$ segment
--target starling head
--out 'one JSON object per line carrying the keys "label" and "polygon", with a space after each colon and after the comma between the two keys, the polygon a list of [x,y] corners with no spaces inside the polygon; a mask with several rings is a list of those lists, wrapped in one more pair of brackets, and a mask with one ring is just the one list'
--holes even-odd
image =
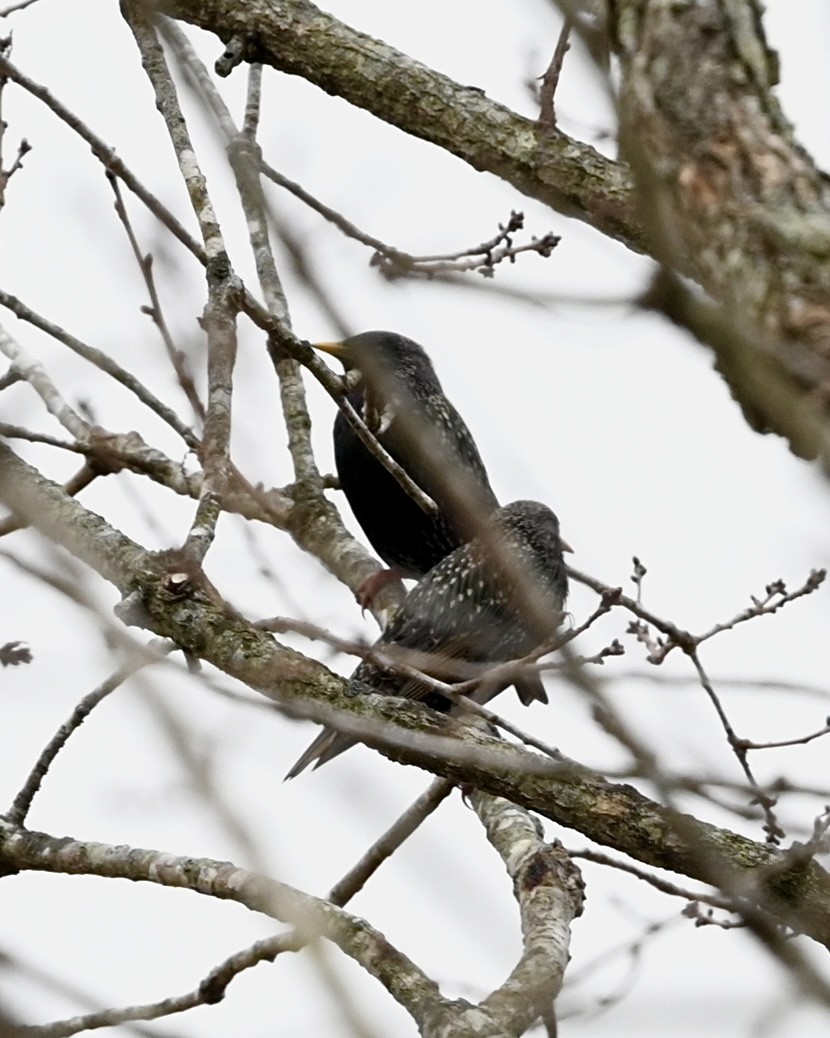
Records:
{"label": "starling head", "polygon": [[421,386],[425,389],[440,392],[440,384],[431,361],[421,346],[413,341],[399,334],[387,331],[368,331],[352,336],[341,342],[314,343],[313,347],[340,360],[346,371],[358,371],[363,381],[380,389],[386,384],[398,382],[403,384]]}

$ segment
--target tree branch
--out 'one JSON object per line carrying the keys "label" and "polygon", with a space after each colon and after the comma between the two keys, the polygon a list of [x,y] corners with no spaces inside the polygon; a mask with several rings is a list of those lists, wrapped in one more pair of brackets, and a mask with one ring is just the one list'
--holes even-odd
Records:
{"label": "tree branch", "polygon": [[[719,367],[740,401],[750,395],[755,427],[788,436],[796,453],[814,455],[824,448],[821,436],[794,435],[785,397],[793,393],[806,413],[820,405],[826,431],[830,386],[830,183],[798,142],[774,95],[778,62],[764,40],[759,5],[733,0],[702,4],[644,4],[636,0],[622,0],[610,6],[610,27],[623,73],[620,106],[623,148],[636,176],[653,253],[675,269],[692,276],[720,304],[723,350],[730,360]],[[757,385],[759,365],[766,373],[767,390]]]}
{"label": "tree branch", "polygon": [[150,553],[91,513],[0,444],[0,498],[114,585],[126,596],[119,613],[124,620],[151,630],[280,704],[289,714],[336,725],[392,758],[502,797],[650,865],[669,869],[708,883],[742,891],[746,899],[794,929],[830,946],[830,876],[810,857],[781,852],[657,804],[629,786],[612,784],[579,765],[542,758],[473,729],[462,739],[446,737],[459,729],[457,721],[413,703],[382,695],[347,695],[347,683],[322,665],[278,643],[231,609],[197,570],[182,568],[181,553]]}
{"label": "tree branch", "polygon": [[287,0],[279,6],[259,0],[156,0],[159,11],[215,33],[225,42],[242,41],[245,61],[256,62],[302,77],[331,94],[338,95],[408,133],[445,149],[476,169],[500,176],[525,194],[543,201],[562,213],[590,223],[593,227],[639,251],[643,249],[642,231],[634,210],[631,181],[626,166],[606,158],[590,146],[559,132],[553,133],[487,97],[481,89],[460,85],[383,42],[355,30],[305,0]]}

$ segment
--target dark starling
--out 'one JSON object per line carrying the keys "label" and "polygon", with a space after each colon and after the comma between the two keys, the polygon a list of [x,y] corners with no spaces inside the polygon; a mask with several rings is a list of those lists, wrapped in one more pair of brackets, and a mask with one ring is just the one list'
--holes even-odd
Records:
{"label": "dark starling", "polygon": [[363,445],[341,411],[336,416],[333,433],[335,460],[339,481],[357,520],[378,555],[399,576],[419,578],[453,550],[467,542],[476,531],[477,525],[498,507],[481,456],[463,419],[445,396],[430,359],[417,343],[392,332],[370,331],[350,337],[341,343],[315,343],[316,348],[337,357],[359,379],[347,398],[388,453],[438,506],[437,513],[427,513]]}
{"label": "dark starling", "polygon": [[[443,558],[409,593],[374,647],[386,656],[408,662],[430,676],[449,682],[469,679],[472,665],[492,665],[524,656],[555,634],[569,590],[563,552],[571,550],[560,536],[558,519],[548,507],[535,501],[518,501],[495,511],[477,537]],[[378,693],[419,700],[445,713],[452,707],[450,701],[415,678],[367,659],[358,666],[350,679]],[[286,777],[293,778],[313,762],[321,766],[359,740],[326,727],[289,771]],[[514,682],[525,706],[535,699],[547,702],[547,696],[537,673]],[[505,687],[487,678],[486,671],[472,698],[483,703]]]}

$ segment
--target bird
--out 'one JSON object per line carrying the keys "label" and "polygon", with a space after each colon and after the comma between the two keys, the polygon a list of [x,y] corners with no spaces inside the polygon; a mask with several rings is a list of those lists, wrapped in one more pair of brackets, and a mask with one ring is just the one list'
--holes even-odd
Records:
{"label": "bird", "polygon": [[358,592],[358,600],[366,606],[387,580],[401,577],[418,579],[473,536],[479,523],[499,506],[477,446],[465,422],[444,393],[431,360],[419,343],[391,331],[366,331],[339,342],[313,343],[314,348],[341,360],[351,385],[347,398],[386,451],[438,507],[434,512],[426,511],[366,447],[340,409],[334,421],[333,432],[335,463],[339,482],[360,527],[389,570],[370,579]]}
{"label": "bird", "polygon": [[[536,501],[521,500],[495,510],[477,536],[444,557],[413,587],[372,648],[390,660],[416,657],[419,671],[448,682],[467,679],[475,668],[483,678],[470,697],[484,703],[512,682],[525,706],[534,700],[549,701],[537,672],[499,681],[488,679],[485,666],[521,658],[552,637],[561,622],[568,591],[568,577],[562,553],[573,549],[561,537],[558,518],[550,508]],[[442,712],[450,711],[452,703],[412,674],[367,656],[350,677],[350,688],[421,701]],[[287,772],[286,779],[295,777],[313,763],[317,768],[356,743],[358,739],[327,726]]]}

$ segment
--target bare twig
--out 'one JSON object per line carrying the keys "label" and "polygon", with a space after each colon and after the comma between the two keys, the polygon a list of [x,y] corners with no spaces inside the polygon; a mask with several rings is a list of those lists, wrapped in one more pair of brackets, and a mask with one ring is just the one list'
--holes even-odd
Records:
{"label": "bare twig", "polygon": [[521,253],[533,252],[547,259],[559,243],[560,237],[549,231],[540,239],[533,237],[530,242],[523,245],[513,245],[512,235],[524,227],[524,213],[512,211],[506,225],[499,224],[499,233],[490,239],[477,245],[454,253],[418,256],[413,256],[387,246],[376,250],[370,262],[371,266],[377,267],[388,280],[415,275],[431,278],[435,276],[475,271],[489,278],[493,277],[496,266],[506,260],[513,263]]}
{"label": "bare twig", "polygon": [[589,849],[576,850],[570,849],[569,853],[571,857],[578,858],[616,869],[634,876],[663,893],[693,902],[705,903],[713,907],[730,911],[737,911],[735,901],[730,898],[701,891],[693,891],[681,887],[637,866],[607,854]]}
{"label": "bare twig", "polygon": [[205,416],[205,410],[196,388],[193,376],[189,369],[187,358],[183,351],[176,347],[163,313],[153,271],[153,257],[151,253],[143,253],[140,248],[123,199],[118,179],[109,169],[106,174],[115,196],[115,211],[124,228],[150,298],[150,305],[141,308],[149,316],[157,328],[179,383],[197,419],[203,423]]}
{"label": "bare twig", "polygon": [[121,179],[125,184],[147,207],[168,230],[204,265],[207,261],[205,251],[160,201],[140,182],[102,139],[98,137],[76,116],[59,101],[44,87],[30,79],[0,54],[0,75],[5,75],[42,102],[63,122],[89,144],[94,154],[105,167]]}
{"label": "bare twig", "polygon": [[0,327],[0,351],[8,357],[41,398],[48,411],[78,440],[87,441],[90,434],[90,426],[63,398],[41,364],[29,356],[20,344],[16,342],[4,328]]}
{"label": "bare twig", "polygon": [[765,820],[764,829],[768,843],[772,846],[777,846],[785,834],[778,822],[773,809],[777,803],[776,798],[769,795],[760,788],[749,764],[746,744],[736,734],[728,718],[721,702],[703,666],[696,648],[687,653],[697,671],[701,685],[715,708],[727,738],[754,793],[754,797],[763,810]]}
{"label": "bare twig", "polygon": [[572,26],[571,19],[565,15],[549,67],[543,75],[539,99],[540,107],[539,115],[537,120],[540,125],[552,130],[556,128],[557,122],[555,107],[555,94],[558,84],[565,56],[570,46],[569,38]]}
{"label": "bare twig", "polygon": [[830,718],[827,723],[820,729],[807,735],[784,740],[760,743],[745,739],[738,740],[744,750],[757,750],[790,747],[800,745],[805,745],[812,741],[830,734]]}
{"label": "bare twig", "polygon": [[76,453],[88,453],[88,446],[77,442],[62,440],[46,434],[40,433],[18,426],[0,422],[0,436],[12,439],[23,439],[29,442],[40,443]]}
{"label": "bare twig", "polygon": [[[571,578],[589,587],[601,596],[610,594],[614,594],[614,604],[625,609],[663,633],[666,637],[665,644],[671,648],[684,647],[693,643],[693,636],[673,623],[659,617],[642,606],[637,601],[622,593],[621,589],[607,585],[597,579],[568,566],[568,573]],[[648,662],[660,663],[668,651],[668,647],[660,658],[648,657]]]}
{"label": "bare twig", "polygon": [[378,869],[449,795],[456,786],[450,780],[437,778],[430,785],[361,858],[331,889],[328,899],[335,905],[344,906],[363,888],[368,880]]}
{"label": "bare twig", "polygon": [[[32,148],[26,140],[22,139],[19,144],[16,158],[8,169],[4,168],[2,156],[5,133],[8,125],[3,117],[2,103],[7,77],[0,73],[0,209],[4,205],[6,188],[13,175],[21,168],[23,158]],[[0,39],[0,56],[7,59],[11,52],[12,40],[10,36]]]}
{"label": "bare twig", "polygon": [[34,311],[16,297],[0,289],[0,304],[8,309],[19,318],[44,332],[104,372],[129,391],[143,404],[176,432],[191,450],[198,450],[200,443],[198,437],[179,417],[175,411],[157,399],[136,376],[126,370],[106,353],[84,342]]}
{"label": "bare twig", "polygon": [[716,625],[699,635],[695,635],[660,617],[643,607],[639,600],[642,579],[646,571],[639,559],[634,558],[635,570],[633,578],[638,587],[638,599],[634,600],[622,593],[620,589],[611,588],[595,578],[568,567],[568,573],[575,580],[593,589],[596,593],[603,595],[613,591],[616,597],[614,604],[624,608],[662,633],[665,638],[654,638],[646,626],[634,623],[629,629],[649,649],[648,662],[659,665],[674,648],[678,648],[690,655],[702,642],[759,616],[770,615],[792,602],[817,591],[825,581],[827,573],[825,569],[814,569],[803,584],[793,592],[788,591],[783,581],[779,580],[767,585],[765,597],[758,599],[753,596],[753,605],[742,611],[728,621]]}
{"label": "bare twig", "polygon": [[139,670],[157,661],[161,655],[173,650],[175,646],[158,643],[144,652],[136,652],[131,660],[117,670],[99,686],[83,698],[77,705],[70,716],[60,727],[40,755],[24,785],[14,798],[12,805],[5,817],[14,825],[23,826],[33,800],[52,764],[71,736],[80,726],[99,703]]}
{"label": "bare twig", "polygon": [[559,242],[559,236],[549,232],[538,239],[533,237],[530,242],[520,246],[514,246],[510,235],[524,227],[524,213],[513,212],[505,225],[499,225],[499,234],[480,244],[450,253],[430,255],[415,255],[388,244],[362,230],[337,211],[323,203],[300,185],[277,171],[266,160],[260,159],[261,172],[274,183],[295,196],[350,238],[374,249],[370,265],[378,268],[381,274],[390,280],[402,277],[420,276],[429,278],[455,273],[477,271],[488,277],[492,276],[495,266],[504,261],[515,262],[516,257],[523,252],[534,252],[546,259]]}
{"label": "bare twig", "polygon": [[751,595],[753,604],[728,621],[717,624],[705,632],[697,636],[695,640],[698,645],[714,636],[757,617],[774,614],[783,607],[800,598],[813,593],[819,589],[826,579],[827,573],[826,569],[813,569],[803,584],[793,592],[789,592],[783,580],[777,580],[766,586],[764,598],[756,598]]}

